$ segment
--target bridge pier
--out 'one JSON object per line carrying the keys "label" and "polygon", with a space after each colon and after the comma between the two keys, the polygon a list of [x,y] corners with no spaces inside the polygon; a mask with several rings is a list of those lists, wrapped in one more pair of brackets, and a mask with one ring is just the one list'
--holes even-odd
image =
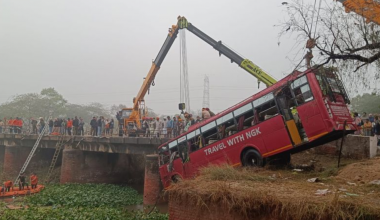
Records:
{"label": "bridge pier", "polygon": [[156,154],[152,155],[146,155],[145,171],[144,188],[144,194],[143,201],[144,205],[153,205],[157,203],[160,195],[161,189],[159,170],[158,160],[158,156],[159,155]]}
{"label": "bridge pier", "polygon": [[108,183],[121,184],[142,183],[144,177],[143,176],[144,164],[145,164],[143,155],[120,154],[116,153],[92,152],[84,151],[77,149],[63,149],[60,183]]}
{"label": "bridge pier", "polygon": [[25,150],[26,149],[21,146],[5,146],[4,152],[3,173],[3,178],[6,179],[15,178],[21,169],[26,160],[28,156],[29,152]]}

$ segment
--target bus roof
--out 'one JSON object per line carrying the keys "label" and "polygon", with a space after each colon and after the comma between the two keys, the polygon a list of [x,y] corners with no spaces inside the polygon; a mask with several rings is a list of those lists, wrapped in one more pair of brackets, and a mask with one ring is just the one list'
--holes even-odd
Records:
{"label": "bus roof", "polygon": [[312,69],[309,69],[303,72],[295,71],[271,86],[266,88],[263,90],[253,95],[234,105],[216,114],[208,119],[201,122],[193,125],[189,127],[188,131],[178,136],[171,139],[160,146],[159,149],[163,146],[173,141],[174,140],[184,136],[193,131],[212,121],[248,103],[261,97],[262,96],[279,88],[286,84],[287,84],[288,81],[293,80],[299,77],[308,73],[312,72]]}

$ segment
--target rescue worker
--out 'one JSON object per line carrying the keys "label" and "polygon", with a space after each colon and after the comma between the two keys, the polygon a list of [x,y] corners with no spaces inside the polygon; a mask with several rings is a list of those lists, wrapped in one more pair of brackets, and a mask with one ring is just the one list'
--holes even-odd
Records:
{"label": "rescue worker", "polygon": [[14,121],[12,117],[11,116],[7,123],[9,127],[9,131],[11,135],[13,132],[13,123]]}
{"label": "rescue worker", "polygon": [[21,173],[19,177],[19,190],[23,190],[26,184],[27,188],[29,188],[26,182],[26,178],[25,173]]}
{"label": "rescue worker", "polygon": [[10,191],[11,187],[13,192],[14,188],[13,187],[13,182],[9,180],[4,182],[4,187],[6,190],[6,192],[10,192],[11,190]]}
{"label": "rescue worker", "polygon": [[72,134],[71,130],[72,131],[73,124],[73,120],[72,120],[69,118],[68,117],[67,123],[66,127],[67,125],[67,131],[69,136],[73,135]]}
{"label": "rescue worker", "polygon": [[37,187],[38,182],[38,178],[36,174],[35,173],[31,173],[33,174],[30,176],[31,187],[32,189],[36,189]]}
{"label": "rescue worker", "polygon": [[16,134],[21,134],[22,128],[23,123],[21,118],[17,117],[16,118],[13,123],[14,127],[14,130]]}

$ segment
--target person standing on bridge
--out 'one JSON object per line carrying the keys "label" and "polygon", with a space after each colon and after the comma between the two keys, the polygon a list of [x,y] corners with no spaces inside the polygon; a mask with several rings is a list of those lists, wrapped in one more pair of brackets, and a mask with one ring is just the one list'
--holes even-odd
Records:
{"label": "person standing on bridge", "polygon": [[155,125],[154,127],[155,131],[155,135],[159,138],[161,133],[161,124],[159,120],[159,117],[157,117],[155,121]]}
{"label": "person standing on bridge", "polygon": [[67,121],[67,131],[69,136],[73,135],[72,134],[73,120],[72,121],[69,117]]}
{"label": "person standing on bridge", "polygon": [[109,123],[109,133],[111,137],[113,135],[114,123],[114,119],[111,119]]}
{"label": "person standing on bridge", "polygon": [[90,121],[91,131],[92,132],[90,132],[92,136],[96,136],[97,134],[97,120],[95,116],[94,116],[92,120]]}
{"label": "person standing on bridge", "polygon": [[173,116],[173,122],[172,120],[173,126],[173,137],[175,137],[179,135],[178,130],[178,122],[176,116]]}
{"label": "person standing on bridge", "polygon": [[37,120],[36,120],[33,118],[31,118],[32,132],[32,134],[37,134],[37,122],[38,124]]}
{"label": "person standing on bridge", "polygon": [[7,122],[7,124],[9,128],[9,133],[12,134],[13,132],[13,121],[14,121],[12,117],[11,116]]}
{"label": "person standing on bridge", "polygon": [[73,135],[78,135],[79,120],[76,115],[75,118],[74,118],[72,123],[73,125]]}
{"label": "person standing on bridge", "polygon": [[[40,116],[39,121],[37,125],[39,129],[39,133],[38,131],[39,134],[42,133],[43,130],[45,126],[45,122],[43,118],[41,117]],[[50,130],[50,125],[49,128]]]}
{"label": "person standing on bridge", "polygon": [[4,122],[0,119],[0,134],[3,133]]}
{"label": "person standing on bridge", "polygon": [[53,129],[54,123],[52,119],[51,118],[48,122],[49,130],[49,136],[53,131]]}
{"label": "person standing on bridge", "polygon": [[170,117],[171,116],[167,116],[167,138],[171,138],[172,136],[173,126],[173,122]]}
{"label": "person standing on bridge", "polygon": [[84,124],[85,124],[82,118],[80,116],[79,120],[78,129],[78,135],[79,135],[83,136],[84,134]]}

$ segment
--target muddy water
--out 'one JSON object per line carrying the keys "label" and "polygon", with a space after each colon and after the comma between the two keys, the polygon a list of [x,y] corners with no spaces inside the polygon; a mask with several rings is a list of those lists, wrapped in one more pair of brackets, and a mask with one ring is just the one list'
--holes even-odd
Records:
{"label": "muddy water", "polygon": [[[130,211],[138,210],[142,211],[149,212],[154,208],[156,208],[160,213],[164,213],[164,214],[168,213],[168,204],[166,203],[162,204],[162,203],[159,204],[147,206],[141,204],[139,205],[131,205],[126,207],[127,210]],[[143,196],[144,189],[144,185],[142,184],[130,184],[126,186],[133,188],[139,193],[139,194]]]}

